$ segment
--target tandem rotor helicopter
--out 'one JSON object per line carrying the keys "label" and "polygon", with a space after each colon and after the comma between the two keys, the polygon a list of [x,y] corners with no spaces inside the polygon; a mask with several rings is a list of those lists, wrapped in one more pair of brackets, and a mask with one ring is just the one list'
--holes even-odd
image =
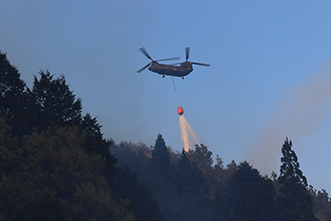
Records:
{"label": "tandem rotor helicopter", "polygon": [[140,73],[141,72],[148,67],[149,70],[153,72],[157,73],[165,77],[165,75],[178,77],[182,77],[184,80],[184,76],[186,76],[192,72],[193,70],[193,65],[191,64],[205,66],[210,66],[210,64],[199,63],[195,62],[190,62],[188,61],[189,57],[190,48],[188,47],[185,48],[186,54],[186,61],[178,64],[180,64],[180,66],[163,64],[158,63],[158,61],[173,60],[179,59],[179,57],[166,59],[154,60],[151,58],[147,52],[144,47],[143,47],[139,49],[147,58],[151,60],[152,61],[136,72]]}

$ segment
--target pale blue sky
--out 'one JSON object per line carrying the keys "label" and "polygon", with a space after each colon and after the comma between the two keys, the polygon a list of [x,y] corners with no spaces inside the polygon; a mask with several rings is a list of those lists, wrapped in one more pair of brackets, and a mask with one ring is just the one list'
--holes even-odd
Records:
{"label": "pale blue sky", "polygon": [[330,165],[329,161],[331,138],[329,132],[331,128],[331,89],[331,65],[331,1],[151,1],[52,1],[32,0],[22,1],[0,1],[0,50],[6,53],[12,64],[16,65],[30,88],[35,74],[46,68],[57,77],[64,74],[70,87],[82,101],[84,113],[88,112],[97,117],[106,138],[113,138],[117,144],[122,140],[136,142],[140,141],[153,146],[158,133],[162,134],[167,144],[177,151],[182,149],[178,121],[176,98],[170,77],[164,78],[147,70],[137,75],[137,70],[150,62],[138,49],[143,46],[154,59],[180,56],[182,61],[186,58],[184,47],[191,47],[190,61],[210,63],[210,67],[194,66],[194,71],[183,80],[175,78],[180,103],[184,109],[184,114],[202,144],[207,145],[214,155],[219,154],[227,164],[233,160],[237,162],[247,160],[264,174],[279,173],[281,144],[287,135],[293,142],[293,149],[297,152],[301,168],[314,188],[331,190],[331,179],[326,170]]}

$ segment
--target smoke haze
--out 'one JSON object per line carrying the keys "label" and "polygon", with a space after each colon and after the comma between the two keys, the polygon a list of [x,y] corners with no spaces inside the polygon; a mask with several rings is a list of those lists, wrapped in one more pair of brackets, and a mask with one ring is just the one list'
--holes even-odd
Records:
{"label": "smoke haze", "polygon": [[267,122],[259,132],[251,146],[251,153],[249,161],[258,167],[263,173],[270,174],[272,170],[277,171],[280,164],[279,160],[281,156],[281,149],[283,142],[286,137],[293,141],[294,145],[293,147],[296,152],[306,151],[301,147],[305,145],[296,145],[304,142],[308,142],[309,138],[318,130],[321,125],[327,118],[330,114],[331,106],[331,62],[327,62],[318,72],[314,73],[301,85],[293,89],[287,90],[285,92],[283,98]]}
{"label": "smoke haze", "polygon": [[[167,144],[175,150],[183,149],[175,108],[182,105],[190,111],[185,113],[202,142],[215,154],[219,154],[225,162],[248,160],[255,166],[267,173],[279,170],[280,148],[287,135],[292,141],[302,166],[311,166],[302,170],[315,185],[318,181],[325,188],[331,188],[331,179],[318,173],[323,157],[327,160],[328,146],[326,142],[331,143],[326,126],[331,126],[331,118],[328,114],[329,78],[327,65],[298,88],[298,83],[304,81],[307,71],[318,70],[322,62],[331,58],[330,2],[317,4],[307,1],[301,3],[299,11],[297,2],[266,1],[253,3],[241,0],[241,7],[238,11],[238,3],[233,1],[196,1],[194,5],[183,1],[52,1],[33,0],[29,1],[0,1],[0,50],[6,53],[11,63],[19,69],[22,78],[30,88],[33,83],[33,75],[38,75],[39,70],[47,69],[58,78],[63,73],[71,90],[82,100],[83,112],[97,118],[105,138],[111,138],[117,143],[122,141],[143,142],[148,146],[154,145],[157,134],[161,133]],[[194,66],[193,72],[184,79],[174,78],[180,101],[175,99],[171,79],[146,70],[139,74],[135,72],[151,61],[138,50],[144,46],[152,58],[157,59],[180,56],[180,62],[185,60],[185,47],[191,47],[190,60],[213,64],[209,68]],[[315,161],[303,162],[310,152],[314,153]],[[290,85],[295,89],[283,91],[284,85]],[[319,148],[304,148],[312,145]],[[303,156],[300,151],[305,151]]]}

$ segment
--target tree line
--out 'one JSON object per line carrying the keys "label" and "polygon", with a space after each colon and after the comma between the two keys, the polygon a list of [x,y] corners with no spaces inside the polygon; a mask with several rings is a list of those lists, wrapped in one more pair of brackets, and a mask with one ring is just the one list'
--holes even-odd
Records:
{"label": "tree line", "polygon": [[112,139],[105,139],[101,131],[101,126],[91,114],[82,115],[81,100],[74,95],[67,84],[63,75],[56,79],[48,70],[38,72],[40,76],[34,76],[33,87],[29,89],[21,78],[18,69],[9,62],[6,54],[0,51],[0,176],[0,220],[319,220],[331,220],[330,199],[326,190],[316,191],[312,186],[308,186],[307,180],[300,169],[298,159],[292,147],[292,142],[286,138],[281,149],[282,155],[279,176],[273,173],[271,177],[263,176],[247,160],[238,164],[233,161],[225,167],[221,157],[217,155],[215,163],[210,150],[203,144],[195,145],[195,150],[183,151],[174,151],[167,146],[161,134],[157,135],[155,145],[148,147],[143,143],[132,143],[124,141],[116,145]]}
{"label": "tree line", "polygon": [[330,199],[326,190],[316,191],[313,187],[309,186],[306,178],[300,168],[297,155],[292,148],[292,142],[286,138],[281,148],[282,154],[279,177],[274,171],[270,177],[266,175],[262,176],[259,171],[248,162],[244,161],[238,164],[233,161],[225,166],[222,159],[218,154],[215,163],[212,157],[212,152],[203,144],[195,145],[195,149],[187,151],[173,151],[171,147],[167,147],[161,134],[158,134],[154,146],[148,147],[143,143],[122,142],[118,144],[112,144],[110,150],[118,159],[118,164],[127,166],[137,173],[141,181],[150,185],[164,215],[166,220],[331,220]]}

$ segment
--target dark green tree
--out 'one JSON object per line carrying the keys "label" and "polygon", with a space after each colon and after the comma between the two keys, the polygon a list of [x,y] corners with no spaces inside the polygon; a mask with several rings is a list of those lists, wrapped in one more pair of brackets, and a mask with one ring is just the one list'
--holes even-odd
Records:
{"label": "dark green tree", "polygon": [[35,125],[38,131],[46,130],[48,127],[56,125],[59,126],[80,125],[81,121],[81,110],[82,108],[80,99],[76,99],[72,91],[70,91],[69,87],[66,83],[65,78],[62,74],[61,78],[53,79],[53,77],[48,70],[44,71],[39,71],[40,78],[39,81],[35,75],[34,80],[33,88],[30,94],[31,102],[36,105],[31,105],[33,112],[31,112],[31,118],[35,123]]}
{"label": "dark green tree", "polygon": [[226,169],[228,173],[228,177],[226,178],[229,178],[236,172],[238,167],[237,166],[237,165],[233,159],[226,167],[228,169]]}
{"label": "dark green tree", "polygon": [[208,187],[204,178],[202,172],[198,167],[196,163],[189,160],[188,153],[183,149],[178,162],[177,174],[175,182],[179,196],[180,202],[177,208],[181,210],[182,215],[181,220],[204,220],[208,219],[209,215],[208,205],[209,191]]}
{"label": "dark green tree", "polygon": [[151,188],[147,185],[139,181],[136,173],[132,173],[129,167],[125,165],[119,168],[119,173],[115,178],[115,182],[113,186],[112,190],[116,199],[122,199],[131,201],[129,207],[133,212],[137,221],[152,220],[164,220],[163,216],[160,209],[158,202],[154,199]]}
{"label": "dark green tree", "polygon": [[160,207],[164,210],[169,207],[173,206],[173,201],[169,199],[172,193],[171,189],[172,183],[171,176],[163,170],[154,168],[151,161],[152,151],[155,148],[148,149],[146,145],[141,143],[137,144],[129,142],[120,142],[122,143],[110,146],[111,153],[117,156],[120,166],[118,175],[115,180],[114,192],[116,197],[120,198],[129,199],[131,203],[130,207],[133,211],[137,220],[164,220]]}
{"label": "dark green tree", "polygon": [[202,198],[208,196],[208,188],[204,179],[202,171],[200,170],[195,162],[191,162],[188,156],[188,153],[183,149],[179,159],[178,162],[177,179],[179,192],[184,192],[191,193],[194,195],[200,195],[198,196]]}
{"label": "dark green tree", "polygon": [[24,114],[26,109],[24,105],[27,99],[26,94],[26,86],[24,81],[20,78],[20,74],[18,70],[15,66],[11,65],[5,53],[0,52],[0,113],[6,120],[7,124],[11,126],[12,131],[16,134],[22,134],[24,129]]}
{"label": "dark green tree", "polygon": [[312,197],[313,203],[313,210],[315,215],[321,220],[331,220],[331,202],[328,194],[325,189],[320,190],[318,191],[315,189],[310,184],[309,188],[309,192]]}
{"label": "dark green tree", "polygon": [[272,182],[270,179],[261,176],[258,170],[252,167],[248,162],[244,161],[238,165],[238,169],[233,175],[227,183],[227,187],[225,191],[227,200],[232,211],[232,214],[235,220],[263,220],[271,213],[275,203],[274,199],[275,193]]}
{"label": "dark green tree", "polygon": [[7,159],[8,164],[13,164],[9,161],[20,162],[8,172],[1,174],[0,187],[0,217],[4,220],[36,220],[40,219],[45,220],[87,220],[104,220],[108,219],[119,220],[126,219],[133,220],[134,216],[128,208],[130,203],[124,200],[120,205],[116,203],[102,173],[105,164],[100,155],[95,154],[89,155],[80,148],[84,142],[85,137],[81,136],[77,128],[65,127],[55,128],[55,127],[39,134],[34,133],[29,137],[18,147],[7,146],[7,149],[12,150],[10,154],[1,153],[1,157]]}
{"label": "dark green tree", "polygon": [[75,96],[66,83],[64,76],[54,79],[48,70],[39,72],[40,78],[34,77],[34,83],[32,91],[29,93],[30,103],[30,112],[31,116],[27,118],[34,122],[30,123],[40,132],[54,126],[75,126],[80,128],[80,133],[85,135],[86,138],[82,147],[89,154],[100,154],[105,163],[105,165],[103,173],[110,186],[114,179],[117,174],[117,170],[115,166],[117,162],[114,156],[109,153],[109,146],[113,143],[112,139],[108,140],[103,138],[103,134],[101,132],[101,125],[98,124],[96,118],[92,118],[90,114],[86,114],[82,119],[81,114],[81,110],[82,108],[80,99],[76,99]]}
{"label": "dark green tree", "polygon": [[198,145],[199,144],[195,144],[195,150],[189,150],[189,155],[188,155],[191,161],[196,163],[200,170],[201,170],[205,173],[208,171],[212,170],[213,160],[211,156],[212,156],[212,152],[208,150],[207,146],[206,146],[202,144]]}
{"label": "dark green tree", "polygon": [[[103,139],[101,128],[96,119],[87,114],[81,118],[81,100],[77,99],[66,83],[64,76],[55,79],[48,70],[39,72],[39,79],[35,76],[32,90],[25,88],[25,83],[19,79],[19,74],[16,68],[10,65],[5,55],[1,53],[0,70],[1,89],[0,108],[1,113],[10,125],[9,127],[2,118],[0,122],[0,161],[1,175],[0,186],[2,190],[0,194],[0,220],[13,219],[22,220],[59,220],[63,219],[78,220],[88,219],[95,220],[113,219],[118,220],[133,220],[132,210],[137,220],[162,220],[161,212],[148,186],[138,181],[136,175],[124,169],[117,167],[117,159],[110,154],[109,147],[113,144],[112,140]],[[114,199],[111,190],[119,190],[114,187],[122,187]],[[13,134],[25,139],[12,138],[10,131],[14,127]],[[70,128],[63,133],[58,133],[59,128]],[[85,165],[81,165],[84,160]]]}
{"label": "dark green tree", "polygon": [[0,175],[5,174],[7,174],[13,171],[18,166],[20,162],[19,158],[15,157],[15,154],[17,151],[19,143],[17,137],[12,137],[11,127],[6,123],[5,118],[4,118],[0,116]]}
{"label": "dark green tree", "polygon": [[170,156],[164,140],[161,134],[158,134],[157,139],[156,139],[154,148],[152,152],[152,163],[155,169],[158,170],[162,171],[169,170],[170,162]]}
{"label": "dark green tree", "polygon": [[212,215],[212,219],[210,220],[233,220],[233,216],[231,213],[230,207],[224,194],[224,190],[221,188],[217,188],[215,192],[211,201]]}
{"label": "dark green tree", "polygon": [[[216,162],[214,166],[213,167],[213,174],[216,180],[217,184],[216,189],[222,188],[225,187],[225,182],[233,175],[229,172],[231,171],[226,170],[223,164],[224,163],[222,159],[219,155],[216,155]],[[213,193],[213,189],[211,189],[211,193]]]}
{"label": "dark green tree", "polygon": [[[155,143],[154,147],[152,147],[152,154],[150,164],[152,167],[149,171],[148,176],[144,176],[147,178],[148,182],[144,181],[150,185],[151,185],[154,195],[156,199],[159,203],[161,209],[168,211],[173,209],[175,204],[174,187],[174,170],[170,163],[170,155],[167,147],[163,138],[161,134],[158,134]],[[143,163],[145,158],[140,153],[139,164],[142,165],[149,166]]]}
{"label": "dark green tree", "polygon": [[296,154],[292,148],[292,141],[288,141],[288,137],[286,139],[281,150],[283,155],[281,159],[282,164],[280,168],[280,174],[279,181],[282,183],[286,181],[287,180],[292,180],[307,187],[308,185],[306,177],[305,177],[300,169],[300,165],[298,161],[298,158]]}
{"label": "dark green tree", "polygon": [[277,197],[278,204],[280,208],[279,218],[282,220],[317,220],[313,212],[312,207],[312,199],[308,191],[307,186],[308,186],[306,177],[303,174],[299,167],[298,158],[295,153],[292,149],[292,142],[286,138],[282,147],[282,152],[283,156],[281,159],[282,164],[280,168],[280,175],[278,179],[279,183],[283,185],[279,190],[281,194]]}
{"label": "dark green tree", "polygon": [[114,143],[112,139],[107,140],[103,138],[103,134],[101,132],[101,125],[98,124],[96,118],[92,118],[88,112],[83,118],[80,127],[81,133],[85,135],[86,137],[83,147],[85,151],[89,154],[100,154],[105,163],[105,165],[103,173],[107,181],[110,186],[119,172],[117,168],[116,169],[117,160],[114,155],[110,154],[109,147]]}
{"label": "dark green tree", "polygon": [[210,191],[213,193],[218,185],[218,182],[216,177],[216,173],[214,170],[213,165],[212,152],[208,150],[207,146],[200,144],[201,145],[196,144],[195,146],[195,150],[189,150],[188,155],[189,158],[191,162],[195,162],[200,170],[203,172],[204,178],[205,179]]}

